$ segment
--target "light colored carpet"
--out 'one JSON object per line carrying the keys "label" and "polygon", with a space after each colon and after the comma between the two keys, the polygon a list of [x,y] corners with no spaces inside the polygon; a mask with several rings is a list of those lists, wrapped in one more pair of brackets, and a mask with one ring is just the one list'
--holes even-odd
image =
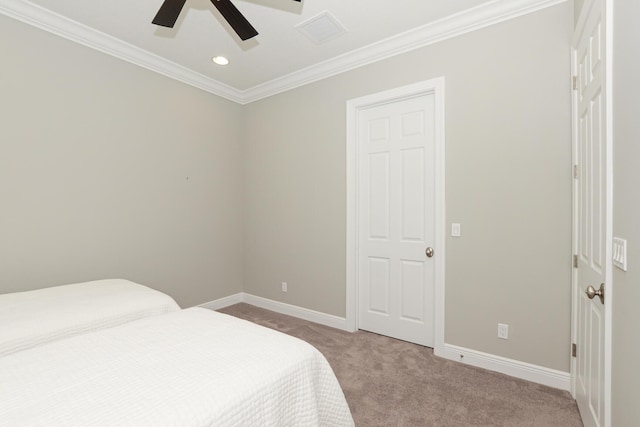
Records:
{"label": "light colored carpet", "polygon": [[440,427],[493,426],[578,427],[582,426],[575,402],[567,392],[528,382],[500,374],[450,361],[434,356],[432,349],[362,331],[350,333],[265,310],[246,304],[237,304],[220,311],[288,334],[307,341],[323,353],[331,365],[343,389],[357,426],[362,427],[391,426],[436,426]]}

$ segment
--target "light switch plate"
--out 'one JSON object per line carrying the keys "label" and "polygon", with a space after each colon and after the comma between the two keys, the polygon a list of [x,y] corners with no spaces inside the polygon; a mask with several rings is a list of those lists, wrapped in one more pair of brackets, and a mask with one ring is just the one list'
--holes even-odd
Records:
{"label": "light switch plate", "polygon": [[459,223],[452,223],[451,234],[454,237],[460,237],[461,235],[461,227]]}
{"label": "light switch plate", "polygon": [[617,267],[624,271],[627,271],[627,240],[619,238],[613,238],[613,264]]}

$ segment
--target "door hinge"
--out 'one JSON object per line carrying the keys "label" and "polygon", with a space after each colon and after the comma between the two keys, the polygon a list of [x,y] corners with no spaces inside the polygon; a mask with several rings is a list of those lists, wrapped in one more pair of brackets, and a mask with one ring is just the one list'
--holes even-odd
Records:
{"label": "door hinge", "polygon": [[575,164],[573,167],[573,175],[574,179],[578,179],[579,177],[580,170],[579,169],[579,165]]}
{"label": "door hinge", "polygon": [[578,255],[573,255],[573,266],[574,268],[578,268]]}
{"label": "door hinge", "polygon": [[577,76],[573,76],[572,80],[572,84],[573,90],[577,90],[578,88],[578,83]]}
{"label": "door hinge", "polygon": [[577,345],[574,343],[572,343],[572,357],[576,357],[577,355]]}

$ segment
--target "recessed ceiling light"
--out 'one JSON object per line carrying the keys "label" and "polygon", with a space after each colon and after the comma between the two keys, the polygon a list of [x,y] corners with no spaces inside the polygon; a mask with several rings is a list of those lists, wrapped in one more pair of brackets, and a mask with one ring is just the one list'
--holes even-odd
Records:
{"label": "recessed ceiling light", "polygon": [[212,58],[212,60],[213,62],[219,65],[227,65],[229,64],[229,60],[226,57],[222,56],[216,56]]}

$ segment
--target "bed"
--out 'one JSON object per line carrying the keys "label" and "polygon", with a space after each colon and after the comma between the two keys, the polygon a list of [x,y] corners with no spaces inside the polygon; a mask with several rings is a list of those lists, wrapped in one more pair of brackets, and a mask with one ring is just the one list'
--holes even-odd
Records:
{"label": "bed", "polygon": [[178,304],[168,295],[137,283],[122,279],[109,279],[51,287],[32,291],[4,294],[0,294],[0,337],[0,356],[5,355],[66,337],[114,326],[142,318],[158,315],[180,310]]}
{"label": "bed", "polygon": [[334,373],[323,355],[306,342],[243,320],[202,308],[195,307],[140,318],[113,326],[94,329],[38,344],[0,357],[0,426],[244,426],[353,426],[353,419]]}

